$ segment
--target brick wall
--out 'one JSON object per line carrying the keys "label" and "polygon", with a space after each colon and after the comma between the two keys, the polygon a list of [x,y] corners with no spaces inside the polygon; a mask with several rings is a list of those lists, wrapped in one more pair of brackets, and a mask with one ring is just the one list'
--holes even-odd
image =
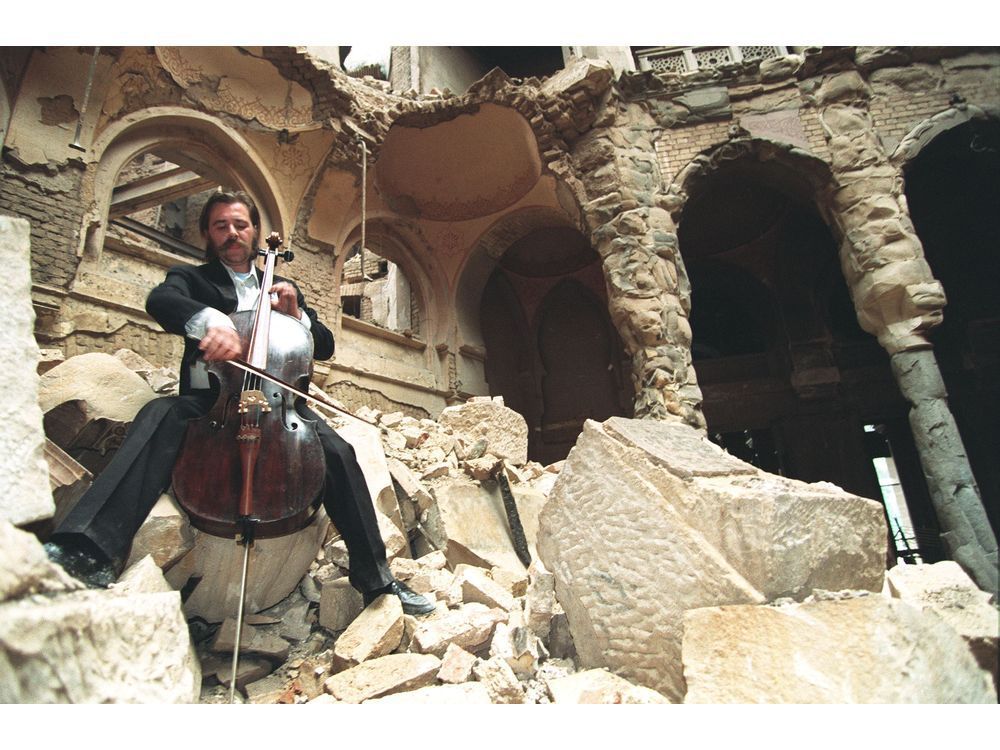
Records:
{"label": "brick wall", "polygon": [[67,288],[75,273],[78,261],[75,253],[79,247],[83,206],[79,196],[80,172],[73,168],[67,169],[54,179],[33,175],[29,177],[18,172],[6,164],[0,173],[0,212],[24,218],[30,222],[32,276],[33,282]]}

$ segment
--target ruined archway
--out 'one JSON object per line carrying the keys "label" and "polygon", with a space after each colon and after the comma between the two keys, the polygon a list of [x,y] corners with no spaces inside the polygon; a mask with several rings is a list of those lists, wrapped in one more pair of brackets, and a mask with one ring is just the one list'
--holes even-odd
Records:
{"label": "ruined archway", "polygon": [[[181,342],[160,333],[145,314],[145,299],[149,289],[162,280],[165,269],[176,264],[201,262],[204,251],[197,225],[200,208],[210,191],[219,187],[247,190],[259,204],[263,232],[282,231],[287,223],[273,182],[263,169],[247,141],[213,117],[170,108],[157,108],[138,112],[109,127],[92,146],[98,159],[84,183],[84,195],[93,206],[85,218],[85,243],[68,300],[60,309],[58,319],[41,321],[40,337],[63,348],[67,357],[82,351],[111,351],[128,347],[155,363],[170,367],[179,359]],[[94,316],[94,304],[103,311]]]}
{"label": "ruined archway", "polygon": [[615,415],[631,415],[631,387],[627,381],[623,347],[610,319],[600,259],[585,236],[558,211],[537,207],[508,215],[485,233],[466,265],[459,286],[457,313],[460,334],[468,351],[475,347],[482,359],[485,384],[490,395],[498,395],[525,417],[529,428],[529,457],[547,464],[565,457],[587,418],[603,419]]}
{"label": "ruined archway", "polygon": [[[885,352],[874,338],[859,330],[838,257],[839,238],[825,216],[830,180],[826,166],[801,152],[764,142],[736,140],[696,159],[675,191],[687,197],[677,215],[679,248],[691,281],[694,366],[704,395],[703,406],[710,436],[737,454],[767,470],[807,481],[829,481],[859,495],[882,500],[883,494],[873,462],[875,441],[866,435],[876,426],[906,424],[907,405],[898,392]],[[901,452],[912,455],[912,440],[903,430]],[[914,493],[926,495],[921,476],[906,478],[921,485]]]}
{"label": "ruined archway", "polygon": [[942,323],[929,334],[947,391],[949,409],[953,414],[994,533],[1000,526],[1000,470],[995,459],[1000,452],[1000,298],[1000,255],[997,251],[1000,223],[1000,121],[973,107],[945,111],[914,130],[901,145],[897,155],[904,160],[905,190],[910,215],[934,278],[941,282],[948,300]]}

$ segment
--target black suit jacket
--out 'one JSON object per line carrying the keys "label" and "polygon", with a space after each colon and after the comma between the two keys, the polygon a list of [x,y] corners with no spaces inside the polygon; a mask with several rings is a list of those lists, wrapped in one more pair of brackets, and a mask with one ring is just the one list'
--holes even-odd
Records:
{"label": "black suit jacket", "polygon": [[[180,393],[190,393],[190,366],[200,354],[198,342],[185,335],[185,324],[192,316],[206,307],[212,307],[226,314],[235,312],[238,302],[237,293],[231,278],[221,262],[215,260],[199,266],[176,266],[168,270],[165,280],[151,291],[147,298],[146,311],[168,332],[184,336],[185,346],[180,372]],[[290,279],[274,276],[274,282],[285,281],[295,286],[299,308],[310,318],[314,347],[314,359],[325,360],[334,355],[334,340],[332,332],[318,320],[317,313],[306,305],[302,292]],[[259,280],[261,276],[261,270],[254,268]]]}

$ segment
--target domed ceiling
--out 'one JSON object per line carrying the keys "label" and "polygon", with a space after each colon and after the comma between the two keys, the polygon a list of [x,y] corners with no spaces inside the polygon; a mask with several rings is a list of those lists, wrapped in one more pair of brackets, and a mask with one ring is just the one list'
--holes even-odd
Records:
{"label": "domed ceiling", "polygon": [[489,215],[512,205],[530,191],[541,175],[541,163],[534,134],[522,116],[513,110],[486,103],[474,114],[463,114],[453,119],[429,127],[393,126],[385,139],[375,170],[375,182],[387,204],[399,213],[437,221],[461,221]]}

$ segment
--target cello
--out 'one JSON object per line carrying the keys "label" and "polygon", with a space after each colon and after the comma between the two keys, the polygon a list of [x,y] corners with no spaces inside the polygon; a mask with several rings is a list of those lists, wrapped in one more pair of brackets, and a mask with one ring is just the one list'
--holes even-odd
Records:
{"label": "cello", "polygon": [[172,477],[174,495],[195,528],[218,537],[235,537],[244,550],[230,693],[230,702],[234,697],[250,549],[255,538],[275,537],[298,531],[309,523],[320,506],[326,464],[314,421],[303,417],[298,410],[312,374],[313,346],[311,334],[296,319],[271,309],[269,294],[277,257],[292,261],[292,252],[277,253],[282,239],[274,232],[266,240],[269,249],[257,251],[266,258],[256,309],[231,313],[247,361],[214,362],[208,367],[219,387],[213,407],[202,417],[190,421]]}

